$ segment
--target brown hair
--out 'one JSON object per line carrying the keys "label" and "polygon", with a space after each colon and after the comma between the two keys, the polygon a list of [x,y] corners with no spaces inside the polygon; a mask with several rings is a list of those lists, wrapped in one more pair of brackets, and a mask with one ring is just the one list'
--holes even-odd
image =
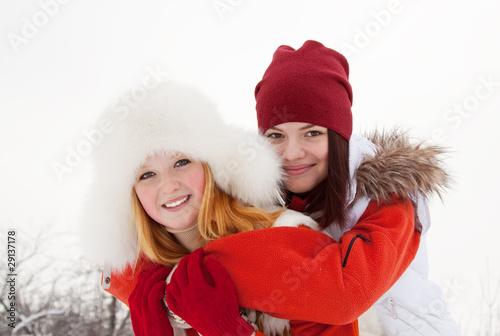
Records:
{"label": "brown hair", "polygon": [[[198,217],[198,224],[200,232],[200,240],[207,242],[222,237],[241,232],[270,227],[284,210],[269,213],[257,208],[250,206],[241,205],[239,201],[232,196],[224,192],[215,184],[211,170],[207,164],[203,163],[205,175],[205,189]],[[187,249],[177,243],[173,237],[165,230],[164,226],[151,219],[142,206],[134,190],[132,190],[132,208],[133,222],[137,231],[139,247],[139,251],[143,253],[151,260],[164,265],[172,265],[178,263],[182,257],[191,253]]]}
{"label": "brown hair", "polygon": [[333,223],[337,224],[341,229],[345,228],[347,217],[347,199],[351,184],[349,172],[349,142],[335,131],[328,129],[328,171],[326,179],[308,193],[309,197],[308,204],[305,210],[306,214],[319,214],[314,219],[319,222],[320,227],[324,229]]}

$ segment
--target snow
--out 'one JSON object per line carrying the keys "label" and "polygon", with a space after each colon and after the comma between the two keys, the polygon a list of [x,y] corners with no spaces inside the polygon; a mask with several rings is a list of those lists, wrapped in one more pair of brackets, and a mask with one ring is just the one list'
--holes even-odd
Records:
{"label": "snow", "polygon": [[18,330],[20,330],[25,327],[29,329],[31,324],[35,321],[42,318],[46,318],[51,315],[60,315],[65,313],[65,311],[63,310],[52,310],[54,309],[50,310],[43,311],[33,314],[29,316],[20,316],[20,318],[21,322],[16,324],[16,327],[13,332],[14,336],[16,334]]}

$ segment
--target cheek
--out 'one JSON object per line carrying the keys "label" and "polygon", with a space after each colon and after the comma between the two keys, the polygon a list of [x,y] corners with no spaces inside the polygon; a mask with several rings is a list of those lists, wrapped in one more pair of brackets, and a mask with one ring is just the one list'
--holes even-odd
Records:
{"label": "cheek", "polygon": [[153,205],[154,204],[156,204],[156,200],[154,196],[148,188],[139,187],[141,188],[135,188],[136,194],[141,204],[146,211],[150,209]]}
{"label": "cheek", "polygon": [[203,197],[205,190],[206,182],[204,174],[201,179],[200,177],[199,184],[200,193],[201,197]]}
{"label": "cheek", "polygon": [[204,194],[206,181],[205,176],[204,170],[201,166],[200,168],[193,172],[189,178],[190,184],[190,186],[193,192],[198,195],[200,202]]}
{"label": "cheek", "polygon": [[327,142],[323,143],[319,146],[318,145],[315,155],[321,163],[322,169],[323,174],[326,176],[328,167],[328,143]]}
{"label": "cheek", "polygon": [[321,160],[323,162],[326,164],[328,160],[328,142],[326,138],[325,139],[325,140],[321,142],[317,148],[317,155]]}
{"label": "cheek", "polygon": [[320,154],[320,158],[322,163],[327,166],[328,166],[328,148],[326,147]]}
{"label": "cheek", "polygon": [[285,148],[285,145],[282,143],[276,143],[270,142],[271,144],[271,146],[276,154],[281,157],[282,154]]}
{"label": "cheek", "polygon": [[201,199],[203,196],[205,188],[205,179],[203,178],[196,178],[198,179],[193,179],[191,184],[191,188],[197,196]]}

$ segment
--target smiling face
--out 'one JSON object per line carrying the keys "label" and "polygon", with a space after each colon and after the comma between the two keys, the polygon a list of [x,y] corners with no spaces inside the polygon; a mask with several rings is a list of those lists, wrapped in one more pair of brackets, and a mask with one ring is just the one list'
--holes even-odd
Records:
{"label": "smiling face", "polygon": [[134,188],[138,198],[147,214],[158,223],[165,226],[167,229],[180,230],[186,229],[196,224],[205,189],[205,173],[202,163],[189,160],[185,155],[160,154],[152,156],[149,156],[139,170],[136,176]]}
{"label": "smiling face", "polygon": [[270,141],[278,155],[282,158],[284,170],[287,176],[284,182],[285,188],[290,191],[296,193],[302,193],[310,191],[326,179],[328,168],[328,139],[327,128],[310,124],[297,122],[291,122],[278,125],[266,130],[265,135]]}

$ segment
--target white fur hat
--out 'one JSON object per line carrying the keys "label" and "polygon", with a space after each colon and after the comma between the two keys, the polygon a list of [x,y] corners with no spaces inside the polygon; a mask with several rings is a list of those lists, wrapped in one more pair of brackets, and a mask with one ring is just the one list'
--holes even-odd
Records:
{"label": "white fur hat", "polygon": [[94,180],[84,208],[82,228],[84,248],[90,258],[97,262],[109,265],[115,269],[120,269],[135,260],[138,251],[136,234],[131,218],[131,195],[136,172],[149,155],[162,152],[187,154],[193,160],[206,162],[213,172],[215,183],[224,191],[232,195],[246,204],[258,207],[267,207],[281,201],[280,182],[282,175],[279,159],[265,139],[256,132],[244,131],[224,123],[211,103],[198,91],[191,87],[167,83],[163,83],[149,92],[141,102],[134,102],[128,111],[116,108],[107,110],[100,121],[108,119],[109,129],[101,144],[97,146],[92,154],[94,161]]}

